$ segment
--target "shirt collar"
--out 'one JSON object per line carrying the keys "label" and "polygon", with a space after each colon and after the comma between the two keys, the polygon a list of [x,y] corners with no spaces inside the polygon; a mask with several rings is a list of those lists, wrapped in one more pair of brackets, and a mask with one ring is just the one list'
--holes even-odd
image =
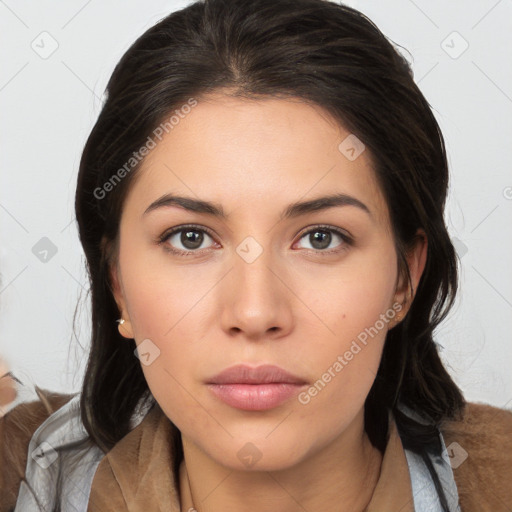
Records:
{"label": "shirt collar", "polygon": [[[156,402],[143,421],[123,438],[104,456],[95,473],[90,494],[88,512],[102,510],[106,507],[120,511],[140,512],[155,511],[180,512],[179,473],[175,454],[173,448],[180,433],[163,412]],[[414,503],[410,476],[405,452],[393,418],[390,413],[389,419],[388,440],[382,462],[380,475],[372,498],[367,508],[367,512],[381,512],[385,510],[399,510],[403,512],[414,512]]]}

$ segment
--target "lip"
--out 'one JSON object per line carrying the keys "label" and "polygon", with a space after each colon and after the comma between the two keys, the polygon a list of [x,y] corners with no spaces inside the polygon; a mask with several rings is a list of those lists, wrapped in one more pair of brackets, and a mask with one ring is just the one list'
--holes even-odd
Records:
{"label": "lip", "polygon": [[206,382],[207,386],[214,395],[229,405],[236,408],[249,411],[266,410],[276,407],[299,392],[302,387],[308,382],[275,365],[263,365],[256,367],[245,365],[237,365],[228,368]]}

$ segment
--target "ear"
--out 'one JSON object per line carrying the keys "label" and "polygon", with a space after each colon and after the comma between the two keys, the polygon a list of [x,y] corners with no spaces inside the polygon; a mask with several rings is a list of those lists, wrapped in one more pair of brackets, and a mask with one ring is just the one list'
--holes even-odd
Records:
{"label": "ear", "polygon": [[407,251],[406,258],[411,280],[412,291],[406,276],[399,276],[395,297],[395,301],[401,304],[403,308],[401,314],[401,318],[405,317],[411,305],[425,267],[428,249],[428,242],[426,234],[423,229],[418,229],[415,236],[415,239],[412,245]]}
{"label": "ear", "polygon": [[120,273],[118,264],[114,263],[109,265],[109,274],[112,292],[120,313],[120,319],[125,320],[122,324],[118,322],[118,329],[120,334],[124,337],[130,339],[134,339],[130,318],[126,306],[126,301],[124,295],[124,291],[120,277]]}

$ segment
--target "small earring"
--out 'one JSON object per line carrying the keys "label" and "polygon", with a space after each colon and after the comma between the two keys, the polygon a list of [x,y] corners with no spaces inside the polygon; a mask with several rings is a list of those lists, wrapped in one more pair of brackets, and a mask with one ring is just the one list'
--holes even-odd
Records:
{"label": "small earring", "polygon": [[121,325],[125,323],[125,320],[121,318],[121,319],[116,320],[116,322],[117,322]]}

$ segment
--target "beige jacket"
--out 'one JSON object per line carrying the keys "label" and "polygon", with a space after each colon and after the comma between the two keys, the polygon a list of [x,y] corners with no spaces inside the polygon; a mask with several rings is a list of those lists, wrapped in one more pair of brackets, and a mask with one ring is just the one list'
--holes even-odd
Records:
{"label": "beige jacket", "polygon": [[[96,470],[90,491],[88,512],[111,511],[149,512],[156,511],[180,512],[179,476],[173,473],[172,425],[157,405],[152,408],[143,421],[115,445],[101,460]],[[463,421],[447,423],[442,430],[448,451],[457,452],[458,462],[452,466],[462,512],[512,512],[512,412],[481,404],[468,404]],[[11,512],[15,506],[21,480],[24,475],[27,459],[27,446],[34,431],[47,417],[70,399],[72,395],[62,395],[45,392],[43,400],[19,405],[0,420],[0,512]],[[391,421],[389,438],[384,457],[379,480],[367,512],[414,512],[413,497],[406,458],[395,425]],[[467,458],[461,457],[460,453],[467,453]]]}

